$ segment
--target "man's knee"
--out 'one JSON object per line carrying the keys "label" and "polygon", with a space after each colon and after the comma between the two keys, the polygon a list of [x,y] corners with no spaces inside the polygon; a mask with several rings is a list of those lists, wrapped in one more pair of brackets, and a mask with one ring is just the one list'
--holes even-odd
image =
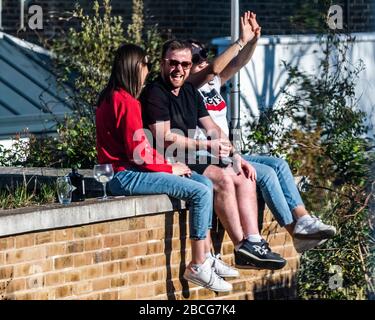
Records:
{"label": "man's knee", "polygon": [[234,184],[232,176],[228,174],[222,169],[218,167],[213,166],[209,166],[203,174],[210,178],[213,183],[214,189],[218,191],[221,190],[226,190],[230,189],[234,187]]}

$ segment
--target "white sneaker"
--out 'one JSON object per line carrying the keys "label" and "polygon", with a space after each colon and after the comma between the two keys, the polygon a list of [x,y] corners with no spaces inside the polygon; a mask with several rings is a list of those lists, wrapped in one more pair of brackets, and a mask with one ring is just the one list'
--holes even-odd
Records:
{"label": "white sneaker", "polygon": [[293,237],[300,239],[319,240],[332,238],[336,233],[336,228],[333,226],[325,224],[318,218],[314,216],[306,216],[298,219],[293,232]]}
{"label": "white sneaker", "polygon": [[183,276],[184,279],[201,286],[217,292],[226,292],[232,290],[232,285],[217,275],[214,270],[211,266],[211,261],[207,258],[204,263],[199,267],[197,271],[193,271],[187,268],[186,269]]}
{"label": "white sneaker", "polygon": [[210,262],[212,267],[217,275],[221,277],[239,277],[239,272],[235,269],[230,266],[220,259],[220,254],[216,254],[218,255],[211,255],[207,258]]}
{"label": "white sneaker", "polygon": [[293,243],[295,248],[298,253],[302,253],[309,250],[319,246],[327,241],[329,239],[318,240],[320,239],[311,239],[313,240],[303,239],[293,238]]}

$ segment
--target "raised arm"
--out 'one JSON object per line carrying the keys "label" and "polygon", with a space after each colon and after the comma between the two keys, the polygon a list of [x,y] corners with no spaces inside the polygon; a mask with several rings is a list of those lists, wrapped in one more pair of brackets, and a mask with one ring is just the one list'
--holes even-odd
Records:
{"label": "raised arm", "polygon": [[247,24],[241,20],[241,25],[244,24],[243,28],[244,27],[249,28],[250,25],[252,35],[251,39],[244,47],[235,58],[231,60],[231,61],[224,69],[220,74],[221,82],[224,83],[231,78],[244,66],[249,62],[256,48],[257,42],[260,37],[261,33],[261,28],[257,22],[256,18],[256,14],[252,12],[247,12],[246,18],[248,16]]}
{"label": "raised arm", "polygon": [[250,11],[246,11],[242,17],[241,15],[240,30],[240,35],[238,40],[230,45],[225,51],[214,59],[207,67],[196,73],[190,75],[188,79],[196,88],[200,88],[202,86],[206,83],[212,80],[215,75],[221,75],[224,70],[236,56],[240,53],[241,49],[248,47],[248,43],[253,41],[255,34],[252,29],[252,25],[250,23],[250,19],[251,15]]}

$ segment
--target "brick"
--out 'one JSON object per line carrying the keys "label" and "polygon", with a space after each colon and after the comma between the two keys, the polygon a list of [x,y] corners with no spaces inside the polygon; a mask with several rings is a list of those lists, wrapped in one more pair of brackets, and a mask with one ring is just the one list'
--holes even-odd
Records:
{"label": "brick", "polygon": [[147,243],[147,255],[154,254],[163,253],[164,251],[164,243],[160,241],[155,241]]}
{"label": "brick", "polygon": [[116,247],[120,246],[121,242],[121,238],[120,235],[111,235],[104,237],[104,246],[105,248],[112,247]]}
{"label": "brick", "polygon": [[0,252],[0,265],[5,265],[5,254],[2,252]]}
{"label": "brick", "polygon": [[119,299],[121,300],[125,300],[136,299],[136,290],[133,289],[135,288],[127,288],[119,291]]}
{"label": "brick", "polygon": [[136,298],[138,299],[142,298],[146,298],[154,296],[154,291],[155,293],[154,286],[155,285],[149,285],[145,286],[137,286],[136,289]]}
{"label": "brick", "polygon": [[76,239],[87,238],[91,236],[92,236],[92,226],[90,225],[86,226],[80,227],[77,228],[74,228],[73,233],[73,238]]}
{"label": "brick", "polygon": [[30,247],[35,245],[35,234],[26,234],[24,235],[20,235],[15,238],[16,244],[16,248]]}
{"label": "brick", "polygon": [[107,289],[111,287],[111,280],[107,278],[103,279],[99,279],[93,280],[92,285],[94,291],[99,291]]}
{"label": "brick", "polygon": [[105,250],[104,250],[96,252],[93,255],[93,262],[95,263],[99,263],[109,261],[111,260],[111,250],[109,249]]}
{"label": "brick", "polygon": [[123,273],[136,270],[137,268],[137,266],[136,259],[130,258],[132,259],[129,259],[123,260],[119,262],[120,264],[120,272]]}
{"label": "brick", "polygon": [[62,256],[64,257],[59,257],[54,259],[54,268],[58,270],[61,269],[63,269],[73,267],[73,256]]}
{"label": "brick", "polygon": [[6,238],[0,238],[0,250],[5,250],[14,248],[15,244],[15,240],[14,237],[10,237]]}
{"label": "brick", "polygon": [[45,274],[44,278],[44,282],[46,286],[51,286],[60,285],[64,283],[65,277],[64,273],[58,272],[56,273],[51,273]]}
{"label": "brick", "polygon": [[74,253],[83,252],[84,248],[84,241],[82,240],[80,241],[74,241],[67,243],[66,247],[66,251],[69,255],[69,253]]}
{"label": "brick", "polygon": [[109,223],[99,223],[101,224],[97,224],[93,225],[93,236],[103,235],[104,234],[108,234],[110,231],[110,227]]}
{"label": "brick", "polygon": [[125,259],[127,258],[129,254],[128,253],[128,248],[118,247],[120,248],[113,248],[111,251],[111,260],[120,260]]}
{"label": "brick", "polygon": [[139,257],[135,258],[138,269],[150,269],[154,267],[155,265],[155,257],[153,256],[142,256],[144,257]]}
{"label": "brick", "polygon": [[46,257],[46,248],[44,247],[32,247],[34,248],[27,247],[29,248],[24,248],[12,251],[7,252],[6,255],[6,264],[10,264],[35,260],[45,259]]}
{"label": "brick", "polygon": [[119,292],[117,291],[109,291],[111,292],[107,292],[101,293],[100,298],[102,300],[118,300],[119,298]]}
{"label": "brick", "polygon": [[79,267],[87,265],[91,265],[93,261],[93,255],[90,253],[84,253],[82,254],[74,255],[73,259],[73,263],[74,267]]}
{"label": "brick", "polygon": [[50,295],[48,291],[42,291],[38,292],[34,292],[33,295],[33,300],[48,300],[50,299]]}
{"label": "brick", "polygon": [[51,232],[45,232],[36,234],[35,237],[35,244],[37,245],[49,243],[54,241],[54,235],[53,231],[49,231]]}
{"label": "brick", "polygon": [[65,283],[73,282],[77,282],[81,280],[81,271],[77,269],[74,269],[74,270],[66,272],[65,273]]}
{"label": "brick", "polygon": [[143,217],[139,217],[135,218],[129,219],[129,230],[133,230],[144,229],[145,227],[145,218]]}
{"label": "brick", "polygon": [[148,229],[154,228],[161,227],[165,225],[165,215],[163,214],[164,215],[159,215],[147,216],[145,219],[145,228]]}
{"label": "brick", "polygon": [[55,293],[56,299],[65,298],[63,297],[71,296],[72,294],[72,285],[67,285],[63,286],[56,288]]}
{"label": "brick", "polygon": [[51,244],[46,247],[46,253],[47,257],[51,257],[64,255],[66,252],[66,245],[63,243],[60,243],[56,244]]}
{"label": "brick", "polygon": [[28,276],[37,273],[45,273],[51,271],[53,267],[53,262],[50,260],[41,260],[43,261],[28,262],[20,264],[15,265],[14,268],[14,277],[16,278]]}
{"label": "brick", "polygon": [[116,233],[125,231],[129,230],[129,223],[130,219],[124,219],[126,220],[122,220],[114,222],[110,224],[110,233]]}
{"label": "brick", "polygon": [[13,266],[9,266],[7,267],[0,267],[0,280],[6,280],[14,276],[14,270]]}
{"label": "brick", "polygon": [[11,280],[7,283],[5,292],[8,293],[13,293],[18,291],[22,291],[26,289],[26,282],[24,278],[22,279],[13,279]]}
{"label": "brick", "polygon": [[102,237],[94,237],[96,238],[85,239],[84,242],[84,250],[87,251],[97,250],[103,248],[103,241]]}
{"label": "brick", "polygon": [[121,245],[125,245],[134,244],[139,242],[143,242],[144,241],[139,239],[140,235],[143,232],[133,231],[128,231],[121,235]]}
{"label": "brick", "polygon": [[129,246],[128,249],[128,256],[130,257],[143,256],[147,254],[147,247],[148,247],[146,243],[139,243],[141,244],[133,245]]}
{"label": "brick", "polygon": [[63,241],[68,241],[73,240],[73,232],[72,228],[67,229],[55,230],[55,240],[56,242]]}
{"label": "brick", "polygon": [[146,283],[147,279],[147,272],[143,272],[137,271],[138,272],[134,272],[128,273],[129,281],[129,285],[131,286],[135,286]]}
{"label": "brick", "polygon": [[80,282],[72,285],[73,289],[72,290],[74,291],[72,291],[74,295],[81,295],[83,294],[92,292],[92,282],[90,281],[86,282]]}
{"label": "brick", "polygon": [[97,278],[102,276],[103,271],[103,267],[98,265],[95,266],[89,267],[87,267],[82,270],[81,276],[83,280],[92,279]]}
{"label": "brick", "polygon": [[103,276],[114,275],[119,273],[120,271],[120,267],[119,262],[112,262],[103,265]]}
{"label": "brick", "polygon": [[112,278],[111,281],[111,288],[119,287],[123,287],[128,285],[129,284],[129,280],[128,275],[124,274],[117,278]]}
{"label": "brick", "polygon": [[157,269],[159,270],[150,271],[147,276],[148,277],[147,281],[149,282],[164,281],[165,281],[165,277],[164,270],[162,269]]}

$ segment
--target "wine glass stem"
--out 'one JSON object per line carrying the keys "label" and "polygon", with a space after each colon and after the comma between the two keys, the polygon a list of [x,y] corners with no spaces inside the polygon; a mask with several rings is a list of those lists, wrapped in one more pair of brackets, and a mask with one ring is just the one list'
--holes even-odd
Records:
{"label": "wine glass stem", "polygon": [[103,199],[106,199],[107,198],[106,187],[106,181],[105,183],[101,183],[103,184],[103,188],[104,194]]}

